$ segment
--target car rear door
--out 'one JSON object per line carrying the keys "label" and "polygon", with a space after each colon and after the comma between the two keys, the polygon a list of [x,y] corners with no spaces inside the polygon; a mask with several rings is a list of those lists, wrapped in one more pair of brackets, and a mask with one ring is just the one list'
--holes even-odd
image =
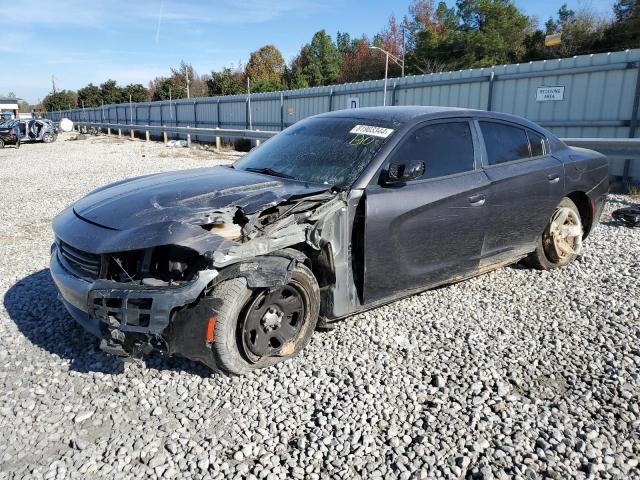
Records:
{"label": "car rear door", "polygon": [[383,176],[390,167],[418,160],[424,161],[426,169],[423,177],[398,185],[381,185],[379,181],[365,189],[364,286],[363,290],[364,302],[369,303],[396,296],[410,290],[424,288],[473,272],[478,266],[483,242],[486,213],[485,194],[490,182],[481,167],[478,138],[471,122],[465,118],[420,124],[408,133],[390,155],[379,173]]}
{"label": "car rear door", "polygon": [[564,191],[564,179],[562,163],[551,155],[548,141],[540,134],[517,124],[492,120],[481,119],[477,122],[484,141],[484,169],[491,183],[487,197],[488,215],[487,223],[488,227],[483,248],[481,265],[497,263],[521,256],[534,250],[536,241],[542,233],[550,216],[561,199]]}

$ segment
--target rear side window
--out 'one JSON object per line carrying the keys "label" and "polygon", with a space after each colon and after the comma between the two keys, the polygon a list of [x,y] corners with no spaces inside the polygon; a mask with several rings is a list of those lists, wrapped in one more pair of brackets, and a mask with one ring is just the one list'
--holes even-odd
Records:
{"label": "rear side window", "polygon": [[528,136],[531,148],[531,156],[533,157],[540,156],[545,154],[544,139],[542,136],[532,131],[527,131]]}
{"label": "rear side window", "polygon": [[392,164],[421,160],[425,162],[425,173],[423,179],[440,177],[473,170],[474,166],[474,153],[472,135],[468,122],[447,122],[425,126],[416,130],[405,139],[399,149],[395,152],[391,161]]}
{"label": "rear side window", "polygon": [[494,165],[520,159],[529,157],[529,143],[526,131],[522,128],[494,122],[480,121],[480,125],[484,139],[487,151],[489,165]]}

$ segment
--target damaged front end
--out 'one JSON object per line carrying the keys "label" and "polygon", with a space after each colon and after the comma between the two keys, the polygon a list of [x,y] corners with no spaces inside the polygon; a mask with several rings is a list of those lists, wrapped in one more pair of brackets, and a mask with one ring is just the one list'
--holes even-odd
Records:
{"label": "damaged front end", "polygon": [[209,295],[215,286],[226,279],[244,277],[251,289],[266,289],[286,284],[296,263],[310,263],[310,258],[330,258],[320,265],[319,277],[331,283],[331,244],[336,241],[335,214],[346,207],[346,193],[325,191],[306,195],[294,195],[263,202],[258,208],[236,203],[219,208],[201,208],[179,221],[167,215],[150,225],[122,230],[97,224],[71,208],[61,214],[54,223],[56,241],[52,247],[51,273],[65,305],[74,318],[93,334],[101,338],[101,348],[108,353],[121,356],[141,357],[153,351],[186,357],[216,368],[211,349],[216,316],[221,301]]}

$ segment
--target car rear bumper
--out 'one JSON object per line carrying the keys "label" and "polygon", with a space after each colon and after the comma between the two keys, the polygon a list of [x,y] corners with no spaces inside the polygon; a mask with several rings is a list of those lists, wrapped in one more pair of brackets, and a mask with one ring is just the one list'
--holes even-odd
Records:
{"label": "car rear bumper", "polygon": [[[215,270],[202,270],[193,281],[177,286],[150,286],[134,284],[122,284],[99,279],[94,281],[83,279],[66,269],[58,254],[58,247],[55,243],[51,248],[50,272],[62,302],[73,319],[90,333],[102,339],[101,348],[110,354],[138,356],[157,350],[168,353],[179,352],[184,356],[191,357],[182,345],[174,345],[175,329],[168,328],[176,311],[197,301],[206,287],[219,273]],[[181,332],[181,338],[186,336]]]}

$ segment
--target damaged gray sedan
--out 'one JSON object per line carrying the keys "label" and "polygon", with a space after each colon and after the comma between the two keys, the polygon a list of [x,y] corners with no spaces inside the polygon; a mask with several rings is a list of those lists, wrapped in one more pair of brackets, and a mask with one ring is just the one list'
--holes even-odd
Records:
{"label": "damaged gray sedan", "polygon": [[388,107],[331,112],[298,122],[232,165],[152,175],[126,180],[95,190],[55,218],[50,271],[65,307],[80,324],[101,339],[102,350],[117,355],[140,357],[154,351],[186,357],[232,374],[243,374],[294,356],[308,343],[314,330],[344,317],[435,286],[455,282],[524,259],[531,266],[547,269],[568,264],[580,253],[583,242],[599,219],[608,187],[607,159],[596,152],[568,147],[549,132],[522,118],[483,111],[422,107]]}

